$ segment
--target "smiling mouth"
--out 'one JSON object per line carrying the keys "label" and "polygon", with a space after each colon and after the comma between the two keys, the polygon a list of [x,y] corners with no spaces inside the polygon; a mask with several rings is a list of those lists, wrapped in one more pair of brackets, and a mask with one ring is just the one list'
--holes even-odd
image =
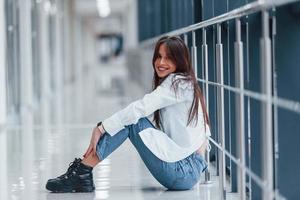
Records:
{"label": "smiling mouth", "polygon": [[157,68],[159,72],[163,72],[168,70],[168,68],[162,67],[157,67]]}

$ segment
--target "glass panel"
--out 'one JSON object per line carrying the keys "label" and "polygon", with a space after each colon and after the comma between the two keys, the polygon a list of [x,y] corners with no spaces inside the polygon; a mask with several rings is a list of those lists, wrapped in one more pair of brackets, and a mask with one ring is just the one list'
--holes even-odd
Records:
{"label": "glass panel", "polygon": [[7,81],[6,88],[7,86],[7,110],[9,118],[16,116],[16,114],[20,112],[20,63],[19,54],[20,56],[19,47],[19,0],[5,0],[6,29],[7,41],[6,45],[7,49],[7,63],[6,67],[7,67],[6,71]]}

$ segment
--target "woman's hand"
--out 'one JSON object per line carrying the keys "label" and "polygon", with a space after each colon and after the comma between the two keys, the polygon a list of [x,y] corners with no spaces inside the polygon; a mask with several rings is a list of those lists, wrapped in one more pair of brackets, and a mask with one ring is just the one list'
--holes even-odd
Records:
{"label": "woman's hand", "polygon": [[92,136],[90,142],[90,144],[87,150],[83,156],[84,157],[86,157],[90,155],[91,152],[93,156],[96,156],[96,147],[98,142],[100,138],[103,134],[98,127],[96,127],[93,129]]}

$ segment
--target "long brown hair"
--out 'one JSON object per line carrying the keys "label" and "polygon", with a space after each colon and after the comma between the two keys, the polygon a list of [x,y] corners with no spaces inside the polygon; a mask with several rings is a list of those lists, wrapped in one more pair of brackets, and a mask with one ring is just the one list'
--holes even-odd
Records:
{"label": "long brown hair", "polygon": [[[203,96],[200,88],[196,79],[194,71],[191,62],[188,48],[187,47],[181,38],[174,36],[164,36],[159,39],[156,44],[153,56],[152,63],[154,71],[153,82],[153,90],[157,88],[163,81],[167,77],[161,78],[157,75],[155,68],[155,62],[159,56],[159,49],[162,44],[166,45],[167,52],[170,60],[174,63],[176,67],[175,74],[179,74],[183,76],[183,78],[179,78],[172,82],[172,86],[176,93],[178,86],[179,81],[183,80],[191,82],[193,86],[194,90],[194,96],[192,104],[189,113],[187,124],[188,125],[193,121],[198,121],[198,113],[199,101],[200,99],[204,119],[204,123],[209,124],[209,120]],[[154,120],[157,127],[161,129],[160,110],[154,111]]]}

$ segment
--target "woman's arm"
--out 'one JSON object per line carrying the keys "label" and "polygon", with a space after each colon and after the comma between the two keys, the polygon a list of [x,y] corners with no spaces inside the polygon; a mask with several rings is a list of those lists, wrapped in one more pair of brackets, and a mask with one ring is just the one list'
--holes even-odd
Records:
{"label": "woman's arm", "polygon": [[119,111],[107,119],[103,121],[103,126],[106,131],[112,136],[124,128],[124,126],[137,123],[140,118],[148,116],[157,110],[177,103],[183,102],[185,99],[183,95],[182,96],[179,89],[176,95],[174,91],[170,86],[170,84],[163,84],[159,86],[154,90],[150,93],[145,95],[143,98],[132,103],[122,110]]}

